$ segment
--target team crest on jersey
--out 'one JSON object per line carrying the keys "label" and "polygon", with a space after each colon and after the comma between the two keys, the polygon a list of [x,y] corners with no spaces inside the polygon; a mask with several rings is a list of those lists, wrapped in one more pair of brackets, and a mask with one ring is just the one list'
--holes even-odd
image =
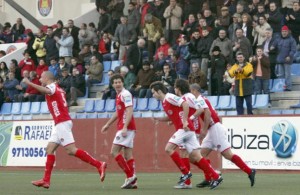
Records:
{"label": "team crest on jersey", "polygon": [[118,105],[117,108],[117,110],[121,110],[121,105]]}
{"label": "team crest on jersey", "polygon": [[199,102],[201,106],[205,105],[205,101],[204,100],[200,100]]}
{"label": "team crest on jersey", "polygon": [[169,115],[172,115],[173,113],[173,111],[171,110],[169,110],[167,111]]}

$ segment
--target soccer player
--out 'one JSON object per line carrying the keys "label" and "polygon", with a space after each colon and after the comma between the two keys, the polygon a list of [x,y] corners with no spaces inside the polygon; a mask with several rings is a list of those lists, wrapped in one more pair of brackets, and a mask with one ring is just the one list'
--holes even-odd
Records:
{"label": "soccer player", "polygon": [[68,110],[65,93],[55,82],[55,77],[50,71],[46,71],[42,73],[40,80],[42,86],[33,83],[25,78],[23,82],[32,87],[36,89],[42,93],[46,95],[46,99],[49,110],[54,120],[56,128],[52,131],[50,139],[46,149],[47,155],[46,165],[43,179],[35,181],[32,181],[32,184],[38,187],[43,187],[47,189],[50,187],[50,182],[51,174],[55,161],[55,157],[54,153],[59,146],[62,145],[68,154],[76,157],[87,163],[91,164],[92,166],[96,167],[100,175],[101,182],[103,182],[105,178],[105,171],[108,163],[96,160],[85,151],[76,147],[72,132],[72,122]]}
{"label": "soccer player", "polygon": [[[252,188],[255,182],[255,178],[256,170],[248,167],[241,158],[237,155],[232,153],[231,149],[230,144],[227,139],[227,132],[225,127],[221,124],[217,113],[210,103],[206,98],[201,95],[200,91],[201,87],[197,84],[193,84],[190,86],[192,94],[194,94],[204,111],[200,116],[204,123],[201,130],[201,139],[203,139],[201,146],[201,153],[203,157],[207,157],[212,150],[216,148],[222,155],[226,159],[231,161],[239,167],[243,171],[247,174],[250,180],[250,184]],[[205,180],[196,186],[200,188],[209,186],[211,179],[209,175],[205,174]]]}
{"label": "soccer player", "polygon": [[[111,76],[110,83],[111,81],[112,85],[117,93],[116,102],[116,111],[113,115],[102,128],[101,132],[103,133],[107,131],[112,123],[117,120],[117,132],[114,139],[112,147],[111,152],[121,169],[125,172],[126,176],[125,183],[120,187],[123,189],[137,189],[137,183],[136,185],[137,178],[135,174],[135,161],[132,154],[133,144],[136,128],[135,122],[133,116],[133,98],[130,92],[124,88],[124,80],[122,76],[118,74]],[[121,153],[122,149],[124,149],[124,157]]]}
{"label": "soccer player", "polygon": [[165,150],[183,174],[180,178],[178,185],[183,185],[184,182],[192,177],[192,173],[188,171],[188,170],[184,163],[177,152],[175,151],[178,146],[184,146],[189,154],[190,161],[214,179],[211,183],[211,189],[214,189],[220,185],[224,179],[216,173],[204,158],[202,158],[200,151],[200,146],[195,134],[194,129],[192,122],[188,117],[189,109],[188,103],[182,98],[170,93],[168,93],[167,89],[162,82],[158,81],[153,83],[152,83],[150,87],[153,94],[153,97],[161,101],[162,101],[162,105],[168,117],[158,118],[154,118],[155,120],[162,121],[170,121],[175,125],[176,131],[171,137],[166,145]]}
{"label": "soccer player", "polygon": [[[183,79],[177,79],[174,86],[175,92],[176,95],[183,98],[188,104],[189,106],[189,112],[188,116],[189,118],[193,123],[197,139],[199,139],[200,129],[199,118],[198,116],[204,111],[201,107],[197,102],[195,96],[191,93],[190,92],[190,87],[188,81]],[[184,146],[180,146],[180,156],[187,169],[190,170],[190,166],[189,155],[187,151],[185,150]],[[174,188],[181,189],[188,189],[192,188],[191,180],[189,179],[180,185],[174,186]]]}

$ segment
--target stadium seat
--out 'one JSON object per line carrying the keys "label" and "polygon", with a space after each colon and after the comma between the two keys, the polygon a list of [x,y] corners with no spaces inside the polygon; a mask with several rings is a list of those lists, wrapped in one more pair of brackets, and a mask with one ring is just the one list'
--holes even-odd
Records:
{"label": "stadium seat", "polygon": [[105,100],[101,100],[103,99],[99,100],[95,100],[95,104],[94,111],[97,112],[105,112]]}
{"label": "stadium seat", "polygon": [[111,70],[115,70],[116,67],[120,66],[120,64],[121,64],[119,60],[114,60],[116,61],[112,61],[111,68]]}
{"label": "stadium seat", "polygon": [[223,111],[219,110],[218,112],[217,110],[218,116],[225,116],[226,115],[226,111]]}
{"label": "stadium seat", "polygon": [[115,99],[107,99],[106,102],[105,107],[105,111],[108,112],[115,112]]}
{"label": "stadium seat", "polygon": [[98,118],[97,113],[87,113],[87,118],[91,119]]}
{"label": "stadium seat", "polygon": [[298,114],[299,116],[300,112],[300,109],[296,109],[294,114]]}
{"label": "stadium seat", "polygon": [[89,99],[85,101],[85,106],[83,111],[86,112],[91,112],[89,113],[94,112],[96,111],[94,111],[95,101],[93,100]]}
{"label": "stadium seat", "polygon": [[[252,108],[255,104],[255,103],[257,95],[252,95]],[[243,106],[245,108],[247,108],[246,101],[244,101]]]}
{"label": "stadium seat", "polygon": [[216,96],[207,96],[206,98],[208,99],[212,106],[212,107],[216,108],[218,105],[218,98],[220,97]]}
{"label": "stadium seat", "polygon": [[22,115],[22,120],[32,120],[33,119],[32,115]]}
{"label": "stadium seat", "polygon": [[231,96],[229,95],[221,95],[223,96],[219,96],[217,106],[216,105],[215,109],[225,110],[229,109],[233,109],[230,106],[231,100]]}
{"label": "stadium seat", "polygon": [[292,109],[288,109],[286,110],[282,110],[281,114],[286,115],[293,115],[295,112],[296,111]]}
{"label": "stadium seat", "polygon": [[134,112],[133,114],[134,118],[141,118],[142,116],[143,115],[139,112]]}
{"label": "stadium seat", "polygon": [[137,101],[138,98],[133,98],[133,110],[134,112],[138,111],[137,108],[137,103],[138,99]]}
{"label": "stadium seat", "polygon": [[103,62],[104,70],[102,71],[107,72],[111,69],[111,63],[113,62],[109,61],[105,61]]}
{"label": "stadium seat", "polygon": [[89,89],[90,88],[86,87],[86,92],[84,96],[76,98],[79,99],[88,98],[89,93]]}
{"label": "stadium seat", "polygon": [[14,102],[13,104],[12,102],[11,114],[20,114],[21,108],[21,102]]}
{"label": "stadium seat", "polygon": [[30,114],[31,104],[31,102],[22,102],[21,109],[21,114]]}
{"label": "stadium seat", "polygon": [[32,102],[31,105],[30,113],[33,114],[40,114],[40,112],[41,102]]}
{"label": "stadium seat", "polygon": [[106,113],[98,113],[97,118],[108,118],[108,114]]}
{"label": "stadium seat", "polygon": [[148,98],[138,98],[137,103],[137,105],[136,110],[141,111],[148,111],[149,110],[148,107]]}
{"label": "stadium seat", "polygon": [[13,115],[4,115],[3,118],[3,120],[13,120]]}
{"label": "stadium seat", "polygon": [[298,63],[299,64],[295,63],[291,65],[291,75],[300,76],[300,64]]}
{"label": "stadium seat", "polygon": [[146,111],[148,112],[144,112],[140,113],[143,115],[140,117],[145,118],[152,118],[153,117],[153,113],[150,111]]}
{"label": "stadium seat", "polygon": [[270,110],[269,114],[272,115],[281,115],[282,110],[279,110],[275,109],[277,110]]}
{"label": "stadium seat", "polygon": [[270,92],[280,92],[284,91],[285,83],[285,79],[274,79],[273,81],[272,90],[271,88]]}
{"label": "stadium seat", "polygon": [[76,119],[86,119],[87,117],[86,113],[76,113]]}
{"label": "stadium seat", "polygon": [[41,102],[40,113],[43,114],[49,114],[50,113],[46,102]]}
{"label": "stadium seat", "polygon": [[237,115],[237,111],[236,110],[232,110],[230,111],[226,111],[226,116],[236,116]]}
{"label": "stadium seat", "polygon": [[161,109],[161,102],[158,100],[154,98],[149,98],[148,107],[149,110],[152,111],[160,111]]}
{"label": "stadium seat", "polygon": [[22,120],[22,115],[13,115],[12,118],[12,120]]}
{"label": "stadium seat", "polygon": [[256,95],[255,105],[254,103],[253,107],[254,109],[259,108],[264,108],[268,107],[269,103],[269,95],[267,94],[260,94]]}
{"label": "stadium seat", "polygon": [[72,119],[76,119],[76,113],[72,112],[69,113],[69,114],[71,118]]}
{"label": "stadium seat", "polygon": [[290,108],[300,108],[300,101],[299,103],[295,105],[291,105]]}
{"label": "stadium seat", "polygon": [[12,107],[12,103],[3,103],[2,107],[1,108],[1,114],[11,114]]}

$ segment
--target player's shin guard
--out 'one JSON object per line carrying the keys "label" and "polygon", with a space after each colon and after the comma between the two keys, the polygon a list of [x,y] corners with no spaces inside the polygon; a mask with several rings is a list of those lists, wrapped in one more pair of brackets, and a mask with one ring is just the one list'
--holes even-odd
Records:
{"label": "player's shin guard", "polygon": [[[182,158],[182,160],[188,171],[190,171],[190,163],[189,158]],[[191,183],[191,179],[189,179],[184,182],[186,185],[190,185]]]}
{"label": "player's shin guard", "polygon": [[206,174],[211,178],[214,180],[216,180],[220,177],[219,176],[215,171],[210,165],[205,158],[201,158],[199,162],[195,163],[196,166],[199,166],[197,167],[204,171],[204,174]]}
{"label": "player's shin guard", "polygon": [[187,168],[182,160],[179,155],[178,152],[174,151],[170,156],[174,162],[175,163],[182,173],[183,174],[185,175],[189,173],[188,169]]}
{"label": "player's shin guard", "polygon": [[51,175],[54,163],[55,163],[55,155],[51,154],[48,154],[47,157],[45,169],[44,173],[44,177],[43,180],[50,183]]}
{"label": "player's shin guard", "polygon": [[88,163],[97,168],[97,167],[101,166],[101,162],[96,160],[97,159],[95,159],[85,151],[80,149],[78,149],[75,154],[75,158],[76,157],[87,163]]}
{"label": "player's shin guard", "polygon": [[231,161],[235,164],[243,171],[249,175],[251,174],[251,170],[244,162],[239,156],[234,154],[232,157]]}
{"label": "player's shin guard", "polygon": [[129,178],[133,176],[133,172],[130,169],[126,161],[125,162],[125,158],[120,154],[118,154],[115,158],[115,159],[120,167],[124,172],[126,174],[127,178]]}

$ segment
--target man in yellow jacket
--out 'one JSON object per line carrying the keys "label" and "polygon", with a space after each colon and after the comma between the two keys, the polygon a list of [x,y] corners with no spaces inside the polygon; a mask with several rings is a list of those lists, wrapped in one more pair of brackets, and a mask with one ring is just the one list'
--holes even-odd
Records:
{"label": "man in yellow jacket", "polygon": [[253,86],[253,82],[252,77],[253,67],[251,63],[245,61],[245,56],[241,53],[237,53],[236,57],[237,63],[234,64],[228,72],[229,72],[230,77],[234,77],[235,79],[235,89],[234,93],[236,97],[236,106],[237,114],[239,115],[243,115],[244,113],[243,103],[245,98],[247,109],[247,114],[253,114],[252,111],[252,102]]}

